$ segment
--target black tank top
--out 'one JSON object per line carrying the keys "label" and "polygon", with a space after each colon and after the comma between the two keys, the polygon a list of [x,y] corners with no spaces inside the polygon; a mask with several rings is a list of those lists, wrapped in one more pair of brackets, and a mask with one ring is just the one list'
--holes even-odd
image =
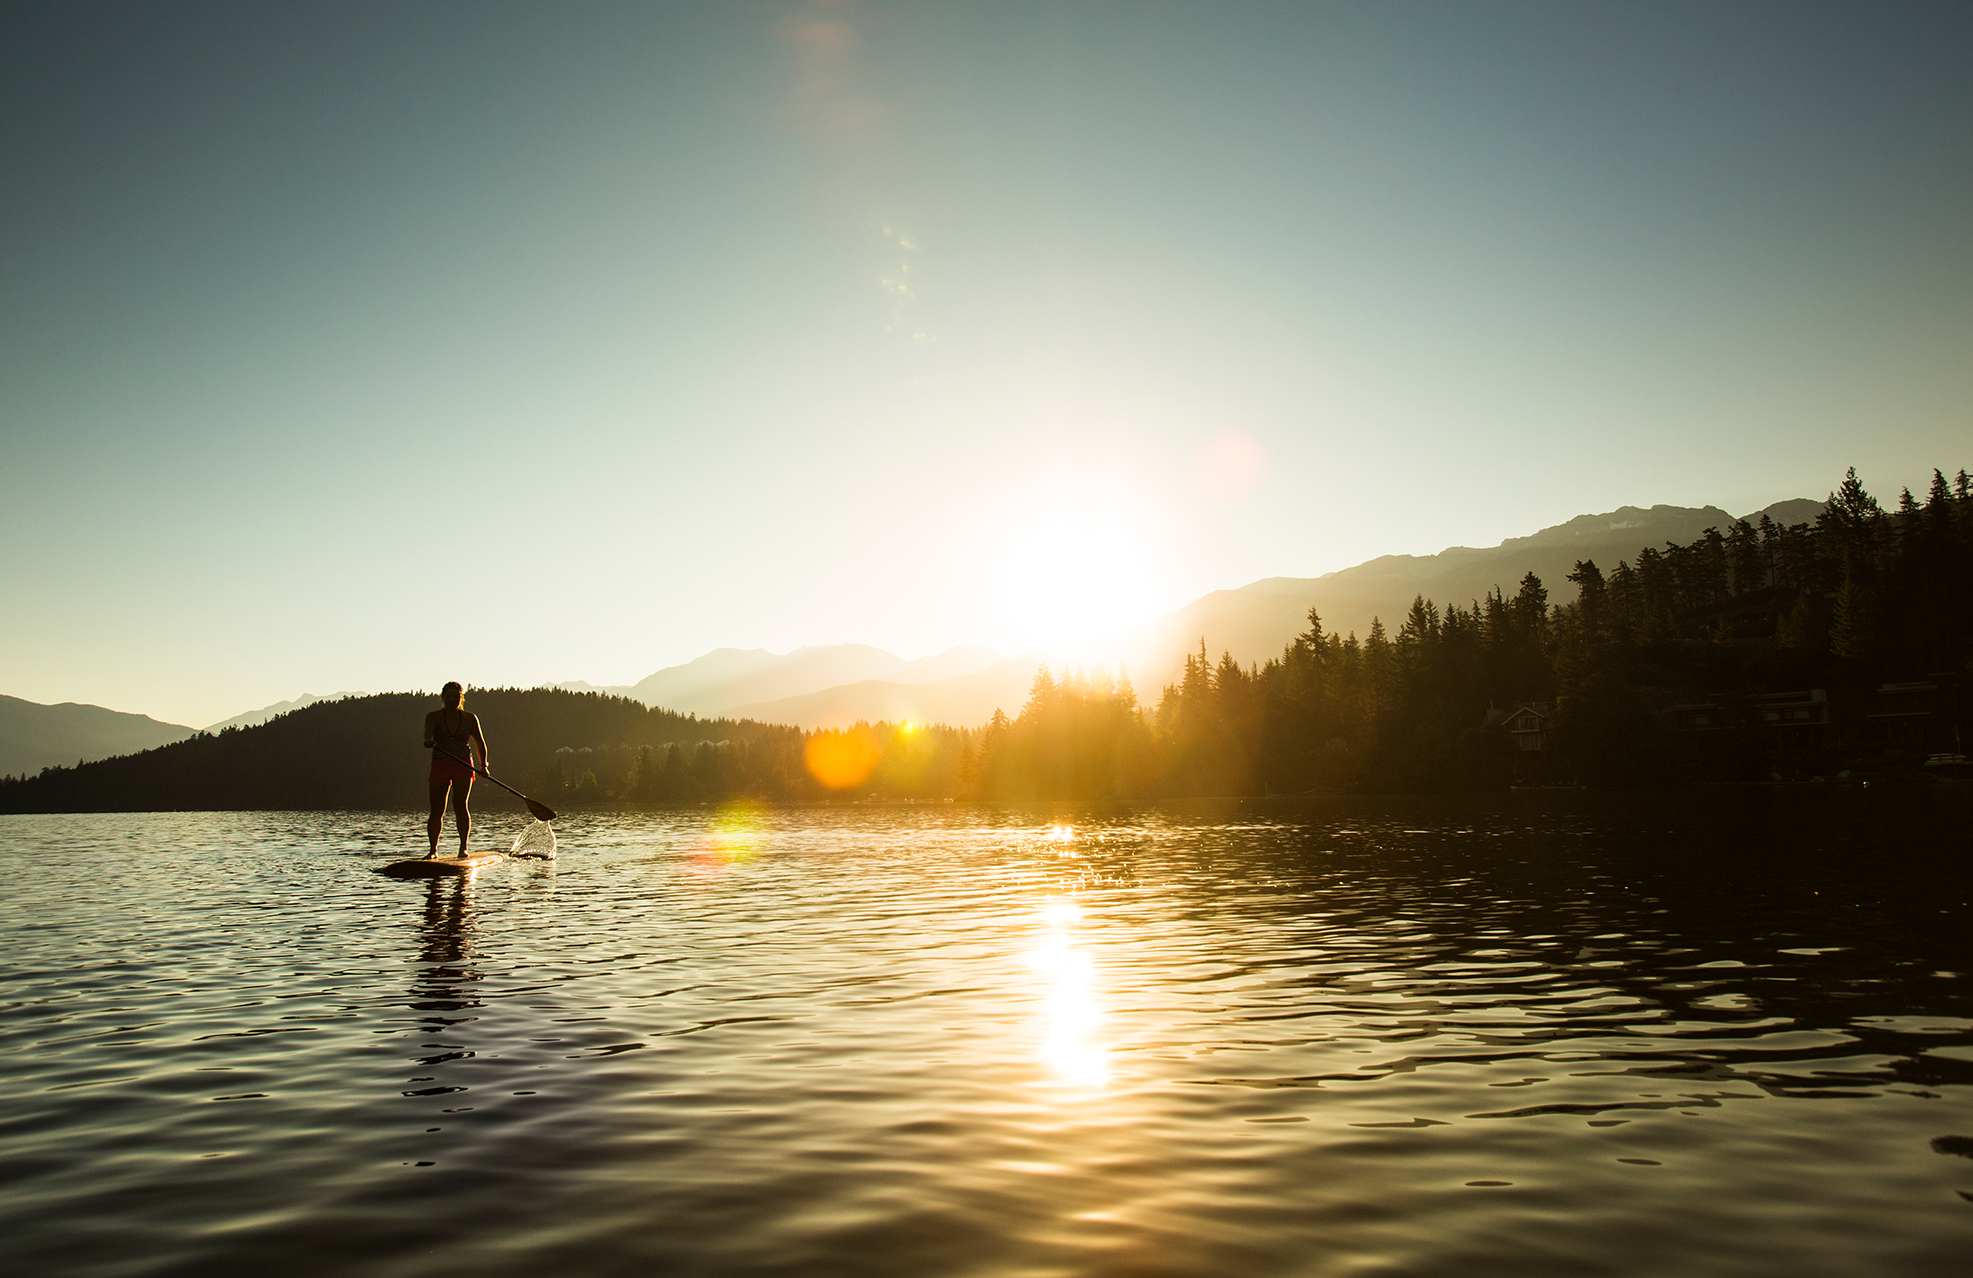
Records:
{"label": "black tank top", "polygon": [[[434,746],[432,757],[436,761],[465,761],[469,759],[471,717],[462,710],[440,709],[433,732]],[[441,751],[449,751],[452,758],[448,760],[448,755]]]}

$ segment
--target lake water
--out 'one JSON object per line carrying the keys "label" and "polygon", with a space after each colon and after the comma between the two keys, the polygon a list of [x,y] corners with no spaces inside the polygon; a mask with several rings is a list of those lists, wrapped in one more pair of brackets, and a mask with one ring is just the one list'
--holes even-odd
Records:
{"label": "lake water", "polygon": [[[398,881],[369,871],[422,848],[422,815],[371,812],[0,817],[10,884],[0,914],[0,1234],[15,1273],[718,1274],[1641,1274],[1932,1275],[1966,1271],[1973,1245],[1973,808],[1964,789],[1792,791],[1014,811],[958,806],[574,815],[560,823],[560,862],[509,862],[468,881]],[[512,839],[520,819],[487,817],[489,839]]]}

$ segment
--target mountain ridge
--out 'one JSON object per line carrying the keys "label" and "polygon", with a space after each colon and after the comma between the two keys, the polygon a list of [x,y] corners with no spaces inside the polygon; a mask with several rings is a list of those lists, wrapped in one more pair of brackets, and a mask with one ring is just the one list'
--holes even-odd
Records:
{"label": "mountain ridge", "polygon": [[71,702],[44,704],[0,694],[0,775],[31,775],[48,766],[95,760],[136,753],[191,737],[198,731],[190,726],[165,723],[140,714],[117,711],[91,704]]}
{"label": "mountain ridge", "polygon": [[216,733],[231,728],[256,726],[278,716],[323,701],[330,701],[367,695],[361,692],[341,691],[321,696],[305,692],[292,701],[277,702],[256,710],[245,712],[207,726],[203,731],[210,733]]}
{"label": "mountain ridge", "polygon": [[[1512,595],[1527,571],[1540,576],[1554,604],[1569,602],[1577,592],[1566,576],[1578,559],[1596,560],[1604,569],[1666,542],[1683,544],[1735,520],[1724,508],[1657,505],[1582,515],[1492,547],[1451,546],[1433,556],[1387,555],[1312,578],[1273,577],[1210,592],[1171,612],[1095,645],[1097,663],[1133,676],[1141,700],[1153,703],[1163,685],[1178,678],[1184,658],[1204,640],[1210,657],[1228,653],[1243,664],[1266,661],[1306,628],[1308,610],[1316,607],[1327,631],[1365,635],[1380,616],[1393,629],[1416,595],[1464,606],[1496,587]],[[976,726],[998,709],[1017,714],[1039,659],[1028,655],[969,676],[909,691],[890,681],[867,680],[728,707],[729,714],[814,728],[888,719]],[[1825,502],[1801,498],[1784,500],[1745,517],[1754,523],[1764,514],[1782,525],[1813,521]],[[1017,680],[1010,671],[1018,664],[1027,673]]]}
{"label": "mountain ridge", "polygon": [[[1584,515],[1487,548],[1455,546],[1430,556],[1387,555],[1313,578],[1264,578],[1244,586],[1213,591],[1172,612],[1120,634],[1111,642],[1117,659],[1142,676],[1141,695],[1175,677],[1202,637],[1214,658],[1226,651],[1243,664],[1270,659],[1307,626],[1307,610],[1315,607],[1328,631],[1366,635],[1373,620],[1382,617],[1393,630],[1415,596],[1464,606],[1496,587],[1511,595],[1527,571],[1540,577],[1556,605],[1574,599],[1577,590],[1566,578],[1578,559],[1594,560],[1607,569],[1649,547],[1690,542],[1710,528],[1726,528],[1735,518],[1719,507],[1679,507],[1660,504]],[[1763,513],[1781,524],[1805,523],[1825,506],[1820,500],[1788,498],[1745,517],[1756,523]]]}
{"label": "mountain ridge", "polygon": [[912,662],[867,644],[809,645],[781,655],[762,649],[718,648],[682,665],[664,668],[628,687],[594,689],[628,696],[645,704],[697,715],[733,715],[740,707],[774,702],[847,685],[872,682],[913,685],[970,675],[1006,659],[998,651],[974,645],[960,645]]}
{"label": "mountain ridge", "polygon": [[788,723],[805,729],[850,727],[858,721],[973,726],[989,718],[996,707],[1015,715],[1026,699],[1040,659],[1032,656],[1009,659],[983,670],[919,684],[872,680],[732,708],[733,717],[773,723]]}

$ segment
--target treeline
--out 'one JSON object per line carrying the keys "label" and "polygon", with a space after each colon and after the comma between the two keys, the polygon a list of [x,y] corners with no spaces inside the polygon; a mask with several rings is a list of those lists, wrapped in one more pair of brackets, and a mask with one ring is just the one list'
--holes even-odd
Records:
{"label": "treeline", "polygon": [[[1211,660],[1203,644],[1147,715],[1126,684],[1042,676],[1018,718],[989,725],[976,772],[981,794],[1012,798],[1104,794],[1219,795],[1326,790],[1397,792],[1505,786],[1516,779],[1611,784],[1772,778],[1781,764],[1798,773],[1831,771],[1883,755],[1885,739],[1859,714],[1850,730],[1823,732],[1787,759],[1776,759],[1774,738],[1758,733],[1680,741],[1669,709],[1706,698],[1815,688],[1859,698],[1880,684],[1943,675],[1948,685],[1973,671],[1973,480],[1935,473],[1923,502],[1906,489],[1893,510],[1885,510],[1850,471],[1814,523],[1739,522],[1610,568],[1580,560],[1570,575],[1579,598],[1557,607],[1536,575],[1466,605],[1416,598],[1393,636],[1377,618],[1364,638],[1327,632],[1311,610],[1308,629],[1263,666]],[[1537,704],[1548,726],[1537,761],[1503,730],[1508,711]]]}
{"label": "treeline", "polygon": [[[1263,665],[1211,659],[1204,643],[1149,708],[1124,677],[1041,670],[1020,713],[972,730],[889,723],[826,731],[683,716],[623,698],[545,689],[472,690],[467,706],[485,715],[496,774],[552,804],[688,804],[735,800],[1141,798],[1325,791],[1400,792],[1503,787],[1516,780],[1641,784],[1824,773],[1891,755],[1860,711],[1852,729],[1818,728],[1781,759],[1772,733],[1682,735],[1672,708],[1708,698],[1811,689],[1859,702],[1881,683],[1928,678],[1946,687],[1973,674],[1973,480],[1935,473],[1923,501],[1907,490],[1886,510],[1850,472],[1814,523],[1741,522],[1604,569],[1582,560],[1569,576],[1578,598],[1558,607],[1536,576],[1463,605],[1417,598],[1392,634],[1378,618],[1364,637],[1329,633],[1312,610],[1308,629]],[[430,698],[396,694],[319,703],[256,727],[200,736],[136,755],[0,781],[0,811],[422,807],[426,797],[419,729]],[[1505,728],[1522,706],[1542,708],[1541,751],[1530,755]],[[512,801],[482,784],[474,802],[496,808]],[[1944,726],[1963,728],[1961,701]]]}
{"label": "treeline", "polygon": [[972,792],[968,780],[975,733],[943,726],[882,723],[804,733],[792,728],[762,728],[748,737],[597,751],[575,750],[547,766],[539,796],[555,802],[666,806],[745,799],[776,801],[812,801],[836,798],[957,798]]}

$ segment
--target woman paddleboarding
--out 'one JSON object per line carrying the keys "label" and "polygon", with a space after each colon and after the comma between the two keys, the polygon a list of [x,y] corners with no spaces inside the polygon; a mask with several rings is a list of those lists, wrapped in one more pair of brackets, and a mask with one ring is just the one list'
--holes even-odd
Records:
{"label": "woman paddleboarding", "polygon": [[449,793],[459,840],[459,858],[466,858],[471,822],[468,801],[473,779],[489,767],[485,738],[477,717],[463,708],[463,686],[457,682],[447,682],[442,689],[442,707],[426,714],[423,744],[432,751],[429,779],[430,808],[428,831],[430,850],[426,859],[435,859],[444,813]]}

